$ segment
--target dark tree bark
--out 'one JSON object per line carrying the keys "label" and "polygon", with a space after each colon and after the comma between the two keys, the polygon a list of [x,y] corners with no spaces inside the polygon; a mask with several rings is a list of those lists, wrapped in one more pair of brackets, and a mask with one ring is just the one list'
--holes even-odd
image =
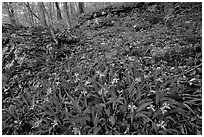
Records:
{"label": "dark tree bark", "polygon": [[79,2],[78,6],[79,8],[79,12],[80,14],[84,13],[84,2]]}
{"label": "dark tree bark", "polygon": [[55,2],[55,4],[57,11],[57,19],[59,22],[62,18],[61,12],[58,2]]}
{"label": "dark tree bark", "polygon": [[32,13],[34,17],[36,17],[39,21],[40,19],[33,11],[30,6],[28,2],[26,3],[25,4],[25,5],[28,9],[30,13]]}

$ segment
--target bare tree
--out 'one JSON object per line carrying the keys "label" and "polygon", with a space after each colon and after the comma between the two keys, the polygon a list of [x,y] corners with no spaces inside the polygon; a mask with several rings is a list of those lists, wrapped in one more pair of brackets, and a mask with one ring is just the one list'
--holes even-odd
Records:
{"label": "bare tree", "polygon": [[15,17],[14,10],[11,4],[13,4],[11,2],[7,3],[9,2],[6,2],[4,3],[8,12],[10,22],[12,25],[17,26],[18,24],[18,22],[16,18]]}
{"label": "bare tree", "polygon": [[58,2],[55,2],[55,4],[57,11],[57,19],[59,22],[62,18],[61,12]]}
{"label": "bare tree", "polygon": [[68,3],[67,2],[63,2],[63,8],[65,13],[67,26],[67,29],[70,30],[71,28],[70,14],[70,11],[68,7]]}
{"label": "bare tree", "polygon": [[40,21],[43,26],[47,26],[47,24],[46,19],[44,6],[43,2],[38,2],[37,5],[38,5],[39,13]]}

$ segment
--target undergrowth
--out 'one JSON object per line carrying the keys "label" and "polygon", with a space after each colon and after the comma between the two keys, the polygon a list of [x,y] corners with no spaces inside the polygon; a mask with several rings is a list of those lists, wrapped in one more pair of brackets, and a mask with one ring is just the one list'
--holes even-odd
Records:
{"label": "undergrowth", "polygon": [[[146,9],[144,4],[142,10],[136,6],[130,11],[126,12],[122,10],[126,6],[116,7],[116,11],[110,5],[108,13],[100,14],[104,11],[90,13],[80,18],[78,26],[71,32],[64,30],[54,32],[59,43],[58,45],[55,44],[48,30],[42,27],[30,28],[14,28],[10,25],[3,25],[3,74],[2,104],[3,108],[2,113],[2,134],[25,135],[25,134],[34,135],[68,135],[85,135],[89,134],[93,135],[171,135],[202,134],[202,70],[201,37],[198,18],[195,19],[194,16],[188,16],[191,13],[198,13],[200,4],[186,4],[186,10],[184,6],[178,7],[177,12],[172,23],[175,28],[166,28],[163,19],[163,14],[159,12],[159,5],[157,10],[154,14]],[[194,22],[194,28],[187,26]],[[183,11],[190,9],[187,15]],[[160,4],[155,3],[156,6]]]}

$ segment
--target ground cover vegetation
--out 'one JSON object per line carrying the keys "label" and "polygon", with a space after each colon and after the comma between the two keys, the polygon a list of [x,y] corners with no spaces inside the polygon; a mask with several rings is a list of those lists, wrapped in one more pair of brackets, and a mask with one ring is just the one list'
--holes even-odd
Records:
{"label": "ground cover vegetation", "polygon": [[9,24],[3,24],[2,29],[2,43],[3,47],[2,56],[2,133],[7,134],[24,135],[22,134],[39,135],[51,134],[58,135],[80,135],[95,134],[104,135],[175,135],[179,134],[181,135],[202,134],[202,35],[202,3],[174,3],[174,11],[170,17],[166,17],[162,3],[124,3],[116,6],[111,5],[96,11],[82,14],[78,19],[78,21],[71,30],[54,30],[53,32],[58,43],[54,41],[49,29],[42,27],[34,27],[30,28],[21,26],[15,27]]}

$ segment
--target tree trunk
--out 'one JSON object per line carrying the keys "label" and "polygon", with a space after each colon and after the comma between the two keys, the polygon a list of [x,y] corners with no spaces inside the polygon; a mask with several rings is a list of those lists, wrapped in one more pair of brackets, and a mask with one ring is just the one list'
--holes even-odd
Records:
{"label": "tree trunk", "polygon": [[60,21],[62,18],[61,12],[58,2],[55,2],[55,4],[57,11],[57,21]]}
{"label": "tree trunk", "polygon": [[79,2],[78,6],[79,8],[79,12],[80,14],[84,13],[84,2]]}
{"label": "tree trunk", "polygon": [[29,21],[32,28],[34,25],[34,23],[33,14],[32,14],[29,2],[27,2],[27,8],[28,10],[27,11],[29,19]]}
{"label": "tree trunk", "polygon": [[[33,5],[32,4],[30,8],[30,6],[28,2],[27,1],[27,5],[25,2],[25,5],[31,14],[39,20],[41,19],[39,18],[38,17],[33,11],[34,7],[33,9]],[[32,8],[32,9],[31,10],[31,8]]]}
{"label": "tree trunk", "polygon": [[10,22],[13,26],[17,26],[17,20],[15,18],[13,7],[11,6],[11,2],[8,3],[8,2],[3,3],[5,4],[8,12]]}
{"label": "tree trunk", "polygon": [[37,22],[40,21],[40,20],[36,14],[34,13],[35,11],[36,6],[33,2],[31,3],[30,4],[30,10],[32,13],[34,15],[32,16],[36,18],[33,18],[34,24],[35,24],[39,23]]}
{"label": "tree trunk", "polygon": [[70,13],[68,7],[67,2],[63,2],[63,6],[66,18],[67,28],[69,31],[71,28],[71,24],[70,17]]}
{"label": "tree trunk", "polygon": [[75,13],[75,3],[74,2],[70,2],[70,11],[71,15],[74,15]]}
{"label": "tree trunk", "polygon": [[39,15],[40,21],[42,25],[46,27],[47,25],[46,19],[44,6],[43,2],[38,2],[37,5],[38,3]]}
{"label": "tree trunk", "polygon": [[51,22],[53,25],[53,15],[52,2],[49,2],[49,13]]}
{"label": "tree trunk", "polygon": [[47,10],[46,9],[43,3],[42,2],[42,7],[46,16],[47,16],[48,22],[48,26],[50,30],[52,37],[56,44],[58,44],[58,42],[56,38],[55,37],[53,30],[54,30],[52,24],[51,17]]}

